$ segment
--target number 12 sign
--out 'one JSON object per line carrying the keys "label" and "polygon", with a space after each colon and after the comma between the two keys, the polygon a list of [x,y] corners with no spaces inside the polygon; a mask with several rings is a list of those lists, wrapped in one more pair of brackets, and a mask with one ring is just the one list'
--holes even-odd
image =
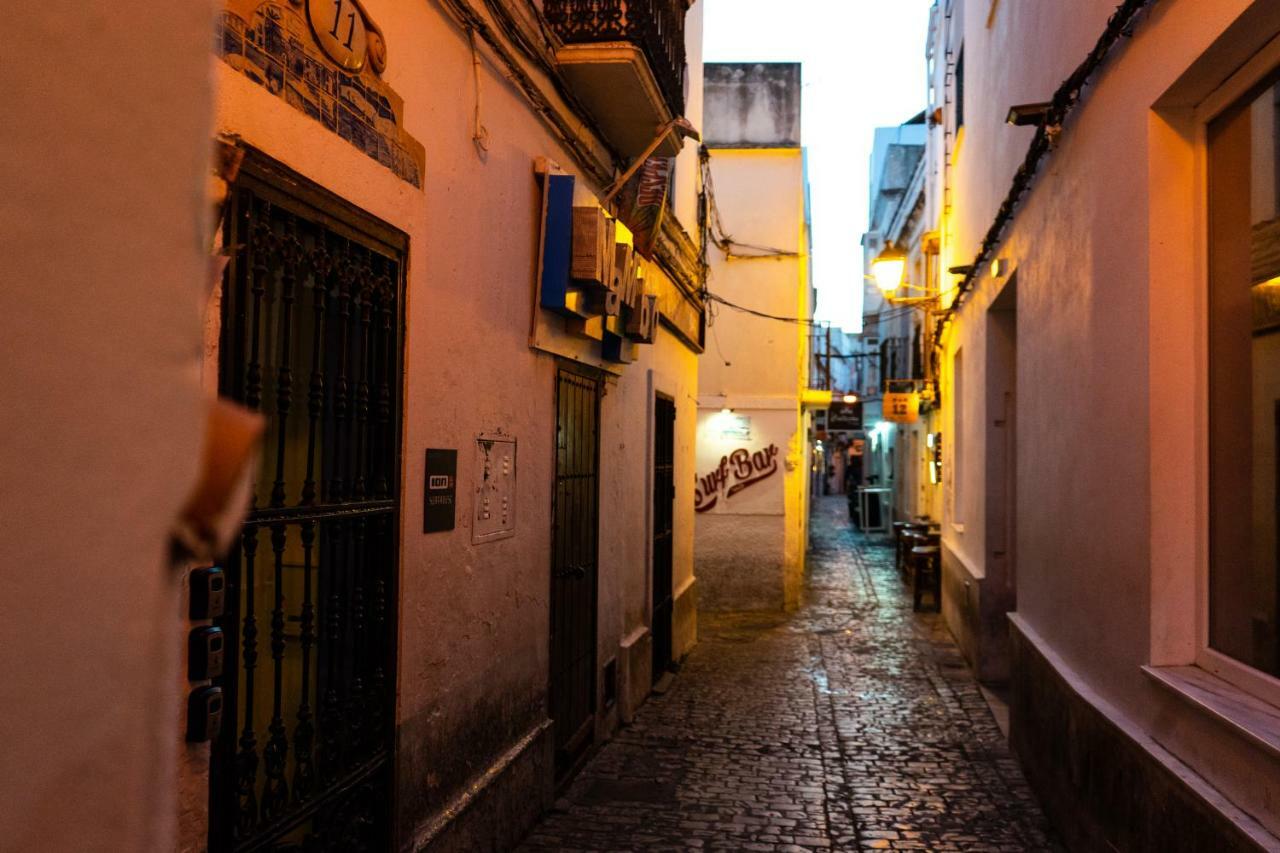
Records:
{"label": "number 12 sign", "polygon": [[306,0],[307,17],[317,41],[326,55],[345,70],[356,72],[364,67],[368,51],[368,34],[362,9],[356,0]]}

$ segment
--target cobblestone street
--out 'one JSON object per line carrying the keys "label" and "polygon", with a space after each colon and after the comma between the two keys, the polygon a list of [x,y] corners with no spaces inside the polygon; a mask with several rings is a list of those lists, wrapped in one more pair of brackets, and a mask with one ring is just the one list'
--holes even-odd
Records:
{"label": "cobblestone street", "polygon": [[1042,816],[979,689],[938,615],[912,613],[910,596],[896,574],[890,548],[868,545],[850,529],[841,497],[816,502],[806,595],[802,607],[788,616],[701,614],[700,641],[666,695],[651,697],[636,719],[596,755],[521,850],[576,850],[833,850],[1054,851]]}

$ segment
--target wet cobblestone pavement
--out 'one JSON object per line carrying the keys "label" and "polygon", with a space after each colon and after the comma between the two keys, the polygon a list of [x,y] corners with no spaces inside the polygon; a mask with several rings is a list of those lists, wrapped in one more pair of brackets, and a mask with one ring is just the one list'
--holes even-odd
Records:
{"label": "wet cobblestone pavement", "polygon": [[650,698],[632,724],[601,749],[520,850],[527,851],[642,851],[681,850],[787,851],[824,850],[1053,851],[1043,817],[978,688],[939,616],[912,613],[910,596],[895,572],[891,548],[866,544],[847,524],[843,498],[826,498],[815,503],[806,599],[797,612],[783,616],[700,614],[700,641],[667,694]]}

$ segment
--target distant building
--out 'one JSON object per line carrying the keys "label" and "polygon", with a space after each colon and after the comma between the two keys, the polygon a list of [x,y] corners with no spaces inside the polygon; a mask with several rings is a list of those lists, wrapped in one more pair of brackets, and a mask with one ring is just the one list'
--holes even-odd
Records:
{"label": "distant building", "polygon": [[707,349],[699,364],[699,403],[697,437],[697,515],[694,558],[701,606],[707,609],[785,609],[797,604],[805,562],[810,475],[814,460],[809,441],[810,416],[805,408],[810,366],[810,327],[814,300],[808,270],[808,235],[804,151],[800,145],[801,67],[797,64],[706,64],[704,126],[713,245],[708,245],[710,306]]}
{"label": "distant building", "polygon": [[[938,269],[937,233],[932,230],[926,183],[927,172],[925,115],[920,115],[899,126],[876,129],[872,155],[868,231],[864,234],[863,331],[859,338],[867,436],[864,469],[864,485],[889,489],[888,503],[879,520],[880,528],[892,521],[936,520],[940,515],[939,469],[936,452],[943,438],[938,433],[935,363],[927,340],[931,306],[923,297],[937,289]],[[890,297],[881,291],[872,275],[875,259],[888,249],[896,249],[906,255],[902,284]],[[915,395],[919,401],[919,415],[906,424],[887,419],[882,400],[887,393]],[[877,519],[866,520],[869,528]]]}
{"label": "distant building", "polygon": [[863,360],[856,354],[862,342],[860,336],[826,322],[814,323],[810,344],[811,360],[809,379],[810,391],[831,393],[831,402],[828,408],[815,407],[812,414],[813,471],[824,475],[813,476],[810,488],[812,495],[844,494],[854,480],[861,484],[861,454],[864,447],[864,383],[861,373]]}

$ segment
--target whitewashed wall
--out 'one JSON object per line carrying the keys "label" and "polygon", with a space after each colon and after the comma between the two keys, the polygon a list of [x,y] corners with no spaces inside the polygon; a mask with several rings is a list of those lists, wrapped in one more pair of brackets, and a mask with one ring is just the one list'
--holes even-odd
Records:
{"label": "whitewashed wall", "polygon": [[0,174],[0,251],[5,265],[0,293],[0,339],[3,343],[0,472],[0,576],[0,826],[1,846],[11,851],[165,850],[174,846],[176,825],[175,764],[182,703],[175,690],[184,643],[179,574],[168,566],[168,530],[194,483],[203,429],[200,309],[205,292],[209,230],[205,193],[210,153],[210,3],[138,3],[129,9],[58,0],[6,7],[5,138]]}

